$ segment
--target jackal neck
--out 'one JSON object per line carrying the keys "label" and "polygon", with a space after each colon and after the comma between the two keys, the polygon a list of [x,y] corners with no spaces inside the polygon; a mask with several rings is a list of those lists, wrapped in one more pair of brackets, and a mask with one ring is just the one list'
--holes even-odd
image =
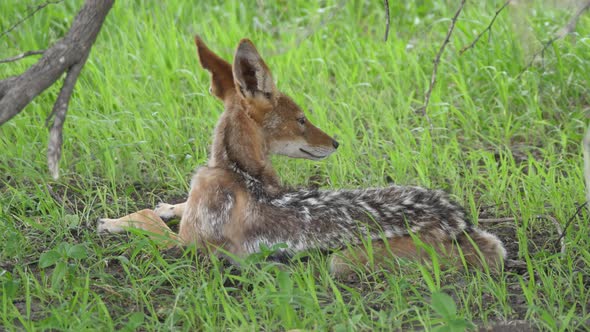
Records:
{"label": "jackal neck", "polygon": [[239,103],[226,103],[226,110],[221,116],[215,130],[209,163],[209,167],[222,168],[233,172],[241,177],[245,173],[249,177],[258,181],[266,188],[273,191],[280,187],[279,180],[270,160],[270,152],[266,142],[262,128],[259,123],[249,116],[243,104]]}

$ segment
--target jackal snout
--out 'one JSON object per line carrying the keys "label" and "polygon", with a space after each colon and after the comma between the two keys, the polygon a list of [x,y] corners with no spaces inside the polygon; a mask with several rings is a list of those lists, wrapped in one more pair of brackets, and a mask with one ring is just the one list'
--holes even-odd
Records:
{"label": "jackal snout", "polygon": [[297,158],[302,158],[314,160],[324,159],[334,152],[338,149],[339,144],[336,140],[318,128],[308,120],[304,113],[292,99],[281,93],[277,99],[272,111],[267,115],[266,120],[262,126],[269,141],[271,153]]}

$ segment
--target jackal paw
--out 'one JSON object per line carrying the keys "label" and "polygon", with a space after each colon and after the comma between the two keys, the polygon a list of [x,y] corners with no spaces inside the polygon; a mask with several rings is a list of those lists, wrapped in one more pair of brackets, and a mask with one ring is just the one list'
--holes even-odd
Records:
{"label": "jackal paw", "polygon": [[154,211],[162,220],[166,221],[171,219],[175,217],[174,207],[176,206],[170,204],[164,203],[158,203]]}
{"label": "jackal paw", "polygon": [[99,234],[104,233],[119,233],[124,231],[124,228],[121,227],[122,223],[117,219],[100,218],[102,219],[98,219],[97,226],[97,231]]}

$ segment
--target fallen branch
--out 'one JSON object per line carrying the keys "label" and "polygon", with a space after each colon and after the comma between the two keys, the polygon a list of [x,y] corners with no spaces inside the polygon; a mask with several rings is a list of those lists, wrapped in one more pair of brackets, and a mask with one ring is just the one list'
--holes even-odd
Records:
{"label": "fallen branch", "polygon": [[439,49],[433,62],[434,65],[428,90],[425,95],[425,99],[424,104],[419,110],[421,110],[423,116],[425,116],[429,123],[432,130],[433,128],[433,124],[427,113],[427,109],[430,101],[432,91],[436,83],[437,74],[438,68],[442,54],[446,46],[449,42],[457,20],[465,4],[466,0],[462,0],[460,5],[452,19],[450,25],[448,29],[447,34],[443,43]]}
{"label": "fallen branch", "polygon": [[47,155],[50,171],[55,180],[59,176],[58,165],[61,155],[62,131],[70,99],[74,86],[105,19],[115,0],[87,0],[75,18],[70,29],[67,34],[44,52],[42,58],[24,73],[18,76],[10,77],[0,81],[0,126],[22,111],[37,95],[59,80],[65,72],[66,77],[52,111],[48,118],[47,123],[53,118],[55,118],[51,129]]}
{"label": "fallen branch", "polygon": [[468,45],[463,47],[459,53],[462,55],[468,50],[474,47],[475,45],[484,34],[485,34],[488,30],[491,36],[491,30],[492,26],[500,13],[510,4],[512,0],[507,0],[495,13],[495,14],[488,26],[473,40],[471,44]]}
{"label": "fallen branch", "polygon": [[3,59],[0,59],[0,63],[5,63],[14,62],[22,59],[29,56],[36,55],[41,55],[46,51],[44,50],[40,50],[36,51],[28,51],[15,56]]}
{"label": "fallen branch", "polygon": [[388,0],[384,0],[385,11],[386,17],[386,27],[384,39],[385,43],[388,39],[388,38],[390,27],[390,15],[389,2]]}
{"label": "fallen branch", "polygon": [[561,29],[549,40],[545,43],[541,49],[533,55],[529,63],[522,69],[517,78],[520,78],[525,71],[531,67],[536,59],[540,55],[543,59],[546,50],[555,42],[574,32],[578,21],[580,17],[584,12],[590,8],[590,1],[588,1],[581,6],[575,14],[571,17],[566,26]]}
{"label": "fallen branch", "polygon": [[14,24],[6,30],[4,31],[0,34],[0,38],[9,33],[22,23],[30,18],[37,13],[37,12],[51,4],[57,4],[63,2],[63,0],[56,0],[54,1],[48,1],[37,6],[31,11],[25,17]]}

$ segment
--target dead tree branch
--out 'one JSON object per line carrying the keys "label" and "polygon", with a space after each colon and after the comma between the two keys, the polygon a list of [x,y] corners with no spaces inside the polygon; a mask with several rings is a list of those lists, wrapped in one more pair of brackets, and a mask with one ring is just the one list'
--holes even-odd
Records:
{"label": "dead tree branch", "polygon": [[588,1],[582,5],[575,14],[571,17],[566,26],[561,29],[550,39],[546,42],[540,50],[533,55],[530,61],[521,71],[517,77],[518,79],[527,70],[531,67],[538,56],[544,57],[546,50],[555,42],[574,32],[578,21],[580,17],[584,12],[590,8],[590,1]]}
{"label": "dead tree branch", "polygon": [[492,26],[500,13],[510,4],[512,0],[508,0],[497,10],[496,11],[494,16],[487,27],[473,40],[471,44],[468,45],[463,47],[459,53],[462,55],[468,50],[474,47],[479,40],[488,30],[491,36],[491,30]]}
{"label": "dead tree branch", "polygon": [[24,73],[18,76],[10,77],[0,81],[0,125],[4,124],[21,111],[38,95],[58,80],[66,72],[66,77],[49,118],[55,116],[53,125],[51,129],[48,150],[48,161],[51,173],[56,179],[58,175],[58,164],[61,154],[62,130],[69,102],[74,86],[105,19],[115,0],[87,0],[74,20],[70,29],[66,35],[43,53],[42,58]]}
{"label": "dead tree branch", "polygon": [[386,17],[386,27],[384,39],[385,43],[388,39],[388,38],[390,27],[390,13],[389,2],[388,0],[384,0],[385,11]]}
{"label": "dead tree branch", "polygon": [[51,4],[57,4],[63,2],[63,0],[56,0],[54,1],[48,1],[37,6],[32,10],[22,19],[18,21],[6,30],[4,31],[0,34],[0,38],[9,33],[25,21],[27,20],[37,13],[37,12]]}
{"label": "dead tree branch", "polygon": [[438,68],[442,54],[446,46],[449,42],[451,36],[456,24],[458,18],[465,4],[466,0],[462,0],[460,5],[452,19],[450,24],[444,41],[436,55],[435,59],[433,61],[434,65],[428,90],[425,95],[424,104],[419,110],[422,110],[422,115],[426,117],[430,125],[431,129],[434,127],[427,113],[427,109],[430,101],[432,91],[436,83],[437,74]]}
{"label": "dead tree branch", "polygon": [[59,177],[59,161],[61,157],[61,150],[63,138],[62,131],[71,95],[78,77],[84,65],[86,58],[71,67],[68,71],[62,87],[54,105],[52,112],[48,117],[45,124],[48,124],[51,118],[55,117],[50,133],[47,153],[48,167],[53,178],[56,179]]}
{"label": "dead tree branch", "polygon": [[40,55],[44,54],[45,50],[39,50],[35,51],[28,51],[15,56],[3,59],[0,59],[0,63],[5,63],[14,62],[22,59],[29,56],[36,55]]}

